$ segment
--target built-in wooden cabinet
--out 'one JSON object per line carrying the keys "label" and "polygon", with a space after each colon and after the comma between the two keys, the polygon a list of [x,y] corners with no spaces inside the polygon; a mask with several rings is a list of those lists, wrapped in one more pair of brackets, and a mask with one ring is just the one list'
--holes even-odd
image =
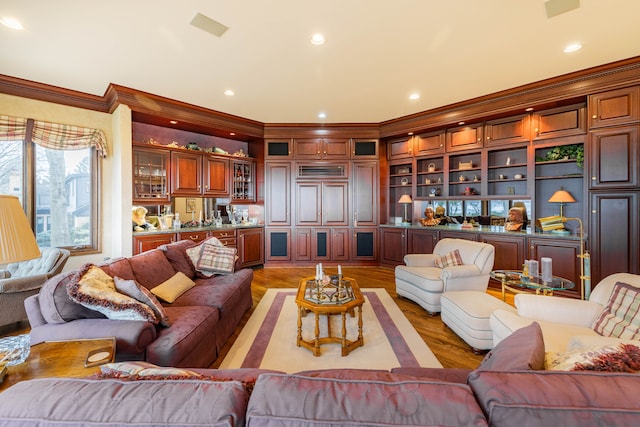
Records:
{"label": "built-in wooden cabinet", "polygon": [[291,235],[292,231],[291,228],[270,228],[265,228],[265,260],[268,262],[289,262],[293,260],[291,248]]}
{"label": "built-in wooden cabinet", "polygon": [[435,157],[424,157],[416,158],[416,199],[428,199],[430,198],[434,200],[440,197],[448,194],[445,190],[445,179],[448,183],[448,178],[443,171],[448,170],[448,158],[441,156]]}
{"label": "built-in wooden cabinet", "polygon": [[181,152],[173,151],[171,154],[171,194],[175,196],[197,196],[201,195],[202,189],[202,155],[198,153],[188,152],[187,151]]}
{"label": "built-in wooden cabinet", "polygon": [[501,146],[499,145],[527,142],[530,140],[530,128],[531,116],[527,114],[487,121],[484,126],[485,146]]}
{"label": "built-in wooden cabinet", "polygon": [[284,139],[272,140],[267,140],[265,143],[266,147],[265,152],[265,159],[282,160],[289,159],[293,159],[293,140],[289,138],[282,138]]}
{"label": "built-in wooden cabinet", "polygon": [[287,162],[268,162],[265,166],[265,187],[266,199],[270,202],[265,204],[265,219],[268,226],[291,226],[291,163]]}
{"label": "built-in wooden cabinet", "polygon": [[350,156],[350,140],[339,138],[296,138],[294,141],[294,157],[297,159],[319,160],[342,159],[348,159]]}
{"label": "built-in wooden cabinet", "polygon": [[327,182],[318,181],[314,182],[296,182],[296,226],[349,226],[348,198],[348,182]]}
{"label": "built-in wooden cabinet", "polygon": [[379,141],[376,139],[368,139],[352,138],[351,141],[351,158],[359,160],[370,159],[378,160],[379,154]]}
{"label": "built-in wooden cabinet", "polygon": [[264,230],[261,228],[249,228],[247,229],[237,229],[237,242],[239,262],[241,267],[250,267],[264,264]]}
{"label": "built-in wooden cabinet", "polygon": [[170,202],[169,183],[169,173],[170,151],[153,148],[144,148],[133,145],[133,203],[145,204],[150,203],[157,204]]}
{"label": "built-in wooden cabinet", "polygon": [[295,258],[298,261],[311,261],[315,262],[336,261],[349,261],[349,246],[350,236],[349,228],[345,227],[328,228],[324,227],[316,228],[296,227],[294,232]]}
{"label": "built-in wooden cabinet", "polygon": [[589,189],[639,188],[640,183],[639,172],[640,154],[640,143],[638,139],[640,126],[636,125],[630,125],[596,130],[591,132],[589,146],[590,153],[589,160]]}
{"label": "built-in wooden cabinet", "polygon": [[449,156],[449,168],[448,173],[449,179],[448,196],[455,197],[482,196],[481,178],[482,174],[481,152],[477,151],[473,151]]}
{"label": "built-in wooden cabinet", "polygon": [[175,233],[169,233],[167,234],[159,234],[137,235],[133,235],[133,254],[135,255],[149,250],[154,249],[162,245],[171,243],[175,241],[177,237]]}
{"label": "built-in wooden cabinet", "polygon": [[378,161],[361,161],[357,162],[353,162],[351,169],[351,189],[352,223],[354,227],[363,226],[374,226],[378,224],[379,199],[379,187],[378,183],[379,165]]}
{"label": "built-in wooden cabinet", "polygon": [[520,236],[512,234],[485,234],[479,233],[479,241],[493,245],[495,249],[494,256],[494,264],[493,269],[518,271],[522,270],[525,259],[528,259],[528,253],[526,239],[524,235]]}
{"label": "built-in wooden cabinet", "polygon": [[404,159],[409,158],[413,156],[413,139],[410,135],[405,137],[403,137],[390,140],[387,143],[387,157],[389,160]]}
{"label": "built-in wooden cabinet", "polygon": [[351,248],[352,246],[350,257],[352,261],[373,264],[378,264],[378,250],[379,246],[378,237],[378,227],[358,227],[352,229]]}
{"label": "built-in wooden cabinet", "polygon": [[640,119],[640,86],[633,86],[631,87],[605,92],[590,95],[588,101],[589,112],[588,113],[590,129],[638,122]]}
{"label": "built-in wooden cabinet", "polygon": [[198,231],[185,229],[177,233],[177,240],[190,240],[194,242],[201,242],[205,240],[209,237],[209,231]]}
{"label": "built-in wooden cabinet", "polygon": [[563,137],[586,133],[586,109],[584,104],[577,104],[566,106],[532,113],[532,140]]}
{"label": "built-in wooden cabinet", "polygon": [[413,144],[413,153],[416,157],[444,153],[445,149],[445,131],[433,131],[435,132],[422,133],[414,136],[412,144]]}
{"label": "built-in wooden cabinet", "polygon": [[409,229],[407,239],[407,253],[410,254],[429,253],[433,253],[433,250],[438,240],[438,232],[433,229],[426,228],[424,229]]}
{"label": "built-in wooden cabinet", "polygon": [[230,192],[229,188],[230,174],[229,160],[225,158],[214,157],[209,155],[203,155],[202,159],[203,165],[203,181],[204,185],[202,189],[202,195],[207,196],[213,196],[228,197]]}
{"label": "built-in wooden cabinet", "polygon": [[234,160],[231,163],[231,199],[233,203],[255,203],[256,199],[256,165],[254,161],[248,160]]}
{"label": "built-in wooden cabinet", "polygon": [[453,128],[447,129],[446,134],[446,151],[448,152],[475,149],[483,147],[483,136],[484,130],[483,123],[476,123],[478,124],[466,125]]}
{"label": "built-in wooden cabinet", "polygon": [[529,189],[527,184],[528,170],[528,151],[527,146],[520,145],[512,148],[492,149],[487,151],[487,196],[498,196],[508,199],[529,197]]}
{"label": "built-in wooden cabinet", "polygon": [[407,246],[408,228],[387,228],[385,227],[380,229],[380,263],[386,265],[392,266],[402,264],[404,263],[403,259],[407,252]]}
{"label": "built-in wooden cabinet", "polygon": [[559,295],[582,298],[582,292],[580,276],[581,266],[580,268],[581,259],[579,258],[580,252],[580,241],[575,239],[558,239],[539,237],[528,237],[528,243],[529,247],[527,259],[534,259],[539,260],[544,257],[552,258],[552,271],[554,276],[565,278],[571,281],[575,284],[574,288],[570,290],[553,292]]}

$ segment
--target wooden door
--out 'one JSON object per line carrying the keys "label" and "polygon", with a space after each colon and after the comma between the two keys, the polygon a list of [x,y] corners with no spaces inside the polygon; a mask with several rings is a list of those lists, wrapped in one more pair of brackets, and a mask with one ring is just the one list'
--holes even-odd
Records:
{"label": "wooden door", "polygon": [[512,117],[493,120],[485,123],[484,132],[486,144],[488,146],[526,142],[530,140],[530,115],[520,115]]}
{"label": "wooden door", "polygon": [[580,277],[580,245],[579,240],[544,238],[537,238],[531,237],[528,239],[529,249],[529,259],[534,259],[540,261],[542,257],[552,258],[552,271],[553,275],[567,279],[571,281],[575,284],[574,288],[570,290],[553,292],[559,295],[577,298],[581,298],[582,293]]}
{"label": "wooden door", "polygon": [[406,137],[398,139],[394,139],[387,142],[387,156],[388,160],[409,158],[413,156],[412,148],[412,137]]}
{"label": "wooden door", "polygon": [[446,152],[464,150],[477,148],[481,148],[483,145],[483,123],[477,123],[479,124],[468,125],[447,129],[446,134]]}
{"label": "wooden door", "polygon": [[421,156],[435,154],[444,153],[445,149],[445,135],[444,131],[439,131],[415,135],[413,142],[415,156]]}
{"label": "wooden door", "polygon": [[171,152],[171,178],[172,195],[177,196],[197,196],[201,195],[202,187],[202,154],[197,153],[179,152]]}
{"label": "wooden door", "polygon": [[320,157],[325,160],[340,159],[349,159],[350,155],[350,143],[349,139],[337,138],[322,138],[321,148],[322,152]]}
{"label": "wooden door", "polygon": [[297,159],[310,159],[317,160],[322,158],[322,144],[319,138],[306,139],[300,138],[296,138],[294,141],[294,157]]}
{"label": "wooden door", "polygon": [[438,241],[438,230],[420,229],[408,229],[408,244],[407,253],[412,254],[428,254],[433,253],[433,249]]}
{"label": "wooden door", "polygon": [[264,232],[262,228],[252,228],[248,229],[241,229],[237,230],[238,238],[238,252],[240,267],[244,268],[245,267],[260,265],[264,263]]}
{"label": "wooden door", "polygon": [[230,171],[228,159],[209,156],[203,157],[204,167],[204,187],[203,194],[209,196],[218,196],[229,197],[230,192],[229,185]]}
{"label": "wooden door", "polygon": [[373,227],[369,228],[362,227],[362,228],[353,229],[351,259],[355,261],[364,262],[368,262],[371,264],[378,262],[378,228]]}
{"label": "wooden door", "polygon": [[323,225],[322,208],[322,183],[318,182],[298,182],[296,185],[296,208],[295,212],[296,218],[296,225],[301,226],[319,226]]}
{"label": "wooden door", "polygon": [[151,234],[147,235],[133,236],[133,255],[135,255],[149,250],[154,249],[164,244],[168,244],[176,241],[176,233],[170,233],[166,234]]}
{"label": "wooden door", "polygon": [[400,265],[404,263],[403,259],[407,252],[407,238],[408,228],[385,228],[380,228],[380,238],[381,242],[380,249],[380,263],[390,266]]}
{"label": "wooden door", "polygon": [[348,228],[344,227],[345,228],[339,227],[341,228],[333,228],[331,234],[331,257],[332,261],[345,261],[349,260],[350,232]]}
{"label": "wooden door", "polygon": [[290,208],[291,198],[291,166],[289,162],[268,162],[265,166],[266,179],[265,180],[266,192],[265,215],[267,225],[274,226],[291,226]]}
{"label": "wooden door", "polygon": [[593,131],[590,136],[589,166],[590,170],[589,189],[637,188],[640,183],[639,175],[640,153],[638,135],[639,126],[635,125]]}
{"label": "wooden door", "polygon": [[354,162],[352,169],[352,204],[353,208],[352,219],[354,226],[372,226],[378,224],[379,197],[378,196],[378,173],[379,165],[377,161],[371,161],[367,162]]}
{"label": "wooden door", "polygon": [[[322,225],[331,226],[349,226],[348,182],[322,182],[321,207]],[[302,199],[304,205],[313,203],[312,201],[308,202],[307,199]]]}
{"label": "wooden door", "polygon": [[307,227],[296,227],[294,231],[294,235],[293,242],[295,254],[294,253],[295,260],[300,261],[310,261],[313,257],[311,248],[312,242],[312,229]]}
{"label": "wooden door", "polygon": [[593,128],[631,123],[636,122],[640,119],[640,86],[635,86],[596,94],[589,95],[589,119],[590,129]]}
{"label": "wooden door", "polygon": [[582,134],[586,133],[586,110],[584,104],[577,104],[569,106],[556,108],[535,113],[532,116],[532,138],[535,140],[560,137]]}

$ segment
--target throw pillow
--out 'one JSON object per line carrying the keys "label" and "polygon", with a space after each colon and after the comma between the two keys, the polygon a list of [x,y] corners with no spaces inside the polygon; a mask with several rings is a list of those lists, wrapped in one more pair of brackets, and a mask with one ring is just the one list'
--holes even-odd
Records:
{"label": "throw pillow", "polygon": [[593,325],[594,331],[601,335],[626,339],[640,340],[640,288],[621,282],[617,282],[614,286],[613,291],[606,306],[600,315],[595,321]]}
{"label": "throw pillow", "polygon": [[171,323],[165,309],[151,292],[139,284],[134,280],[126,280],[116,276],[112,279],[114,279],[116,290],[123,294],[133,298],[142,303],[150,307],[154,312],[158,319],[160,319],[160,324],[167,327],[171,325]]}
{"label": "throw pillow", "polygon": [[172,303],[181,295],[193,287],[196,284],[182,272],[177,272],[174,276],[150,290],[154,295],[166,302]]}
{"label": "throw pillow", "polygon": [[87,264],[82,268],[78,280],[67,283],[67,292],[69,296],[73,301],[86,307],[104,314],[107,318],[117,320],[138,320],[149,321],[155,324],[158,323],[155,313],[146,305],[126,295],[120,293],[116,290],[113,278],[105,273],[101,268],[91,264]]}
{"label": "throw pillow", "polygon": [[144,376],[183,376],[200,377],[201,375],[195,372],[183,369],[171,367],[162,367],[143,361],[129,361],[125,362],[120,362],[108,363],[101,366],[100,369],[103,374],[113,374],[123,376],[133,375]]}
{"label": "throw pillow", "polygon": [[537,322],[533,323],[525,327],[518,329],[499,343],[491,350],[487,354],[477,369],[479,371],[501,371],[524,370],[540,370],[544,369],[545,356],[543,336],[540,326]]}
{"label": "throw pillow", "polygon": [[236,248],[232,248],[205,243],[203,245],[199,260],[196,267],[199,271],[211,272],[221,274],[229,274],[234,272],[236,256]]}
{"label": "throw pillow", "polygon": [[594,371],[623,372],[636,373],[640,372],[640,347],[632,344],[619,344],[617,345],[608,345],[572,351],[564,353],[547,353],[545,359],[545,369],[550,370],[577,371]]}
{"label": "throw pillow", "polygon": [[199,246],[192,247],[185,250],[186,253],[193,266],[194,270],[200,275],[206,278],[216,274],[213,272],[209,272],[198,270],[197,267],[200,258],[200,254],[202,250],[202,245],[197,245]]}
{"label": "throw pillow", "polygon": [[463,265],[463,264],[459,250],[455,250],[450,252],[445,255],[435,259],[435,265],[440,268],[445,268],[450,266],[454,266]]}

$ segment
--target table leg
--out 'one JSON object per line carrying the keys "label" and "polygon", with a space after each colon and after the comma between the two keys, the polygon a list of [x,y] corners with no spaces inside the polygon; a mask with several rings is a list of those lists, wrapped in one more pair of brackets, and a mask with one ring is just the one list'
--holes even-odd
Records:
{"label": "table leg", "polygon": [[505,296],[506,290],[506,280],[503,278],[501,281],[501,287],[502,297],[503,301],[506,301],[506,294]]}
{"label": "table leg", "polygon": [[302,319],[304,308],[300,306],[298,308],[297,330],[297,346],[299,347],[301,346],[302,336]]}
{"label": "table leg", "polygon": [[358,309],[358,342],[359,340],[361,347],[364,343],[363,342],[363,331],[362,310],[362,306],[360,306],[356,309]]}
{"label": "table leg", "polygon": [[347,349],[347,340],[346,317],[346,313],[342,311],[341,315],[342,323],[342,356],[346,356],[348,354]]}
{"label": "table leg", "polygon": [[320,336],[319,321],[319,313],[315,312],[315,330],[314,351],[314,356],[319,356],[320,354],[320,341],[319,334]]}

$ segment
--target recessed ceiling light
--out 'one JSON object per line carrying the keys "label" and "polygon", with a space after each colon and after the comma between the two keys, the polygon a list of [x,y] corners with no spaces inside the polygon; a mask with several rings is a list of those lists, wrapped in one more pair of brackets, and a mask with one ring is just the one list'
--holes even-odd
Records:
{"label": "recessed ceiling light", "polygon": [[227,96],[234,96],[235,94],[233,90],[227,89],[229,90],[225,90],[224,93]]}
{"label": "recessed ceiling light", "polygon": [[458,125],[460,125],[460,126],[465,124],[465,122],[464,121],[460,121],[459,123],[458,121]]}
{"label": "recessed ceiling light", "polygon": [[420,98],[420,95],[417,93],[412,93],[409,97],[410,100],[416,100]]}
{"label": "recessed ceiling light", "polygon": [[410,136],[414,134],[414,132],[408,132],[409,137]]}
{"label": "recessed ceiling light", "polygon": [[322,112],[318,114],[318,118],[323,119],[325,119],[327,117],[326,113]]}
{"label": "recessed ceiling light", "polygon": [[235,136],[236,135],[235,132],[230,132],[230,136]]}
{"label": "recessed ceiling light", "polygon": [[7,27],[13,29],[18,30],[22,30],[23,28],[22,24],[15,18],[7,16],[3,16],[5,17],[0,18],[0,23],[1,23]]}
{"label": "recessed ceiling light", "polygon": [[178,123],[179,122],[175,120],[171,120],[170,123],[170,124],[174,125]]}
{"label": "recessed ceiling light", "polygon": [[575,52],[581,49],[582,47],[583,46],[579,43],[572,43],[574,44],[567,45],[564,49],[563,51],[566,53],[570,53]]}
{"label": "recessed ceiling light", "polygon": [[534,110],[534,108],[532,107],[527,108],[525,110],[526,112],[530,112]]}
{"label": "recessed ceiling light", "polygon": [[310,40],[311,43],[315,45],[321,45],[325,43],[325,39],[323,35],[319,33],[315,33],[317,34],[313,34]]}

